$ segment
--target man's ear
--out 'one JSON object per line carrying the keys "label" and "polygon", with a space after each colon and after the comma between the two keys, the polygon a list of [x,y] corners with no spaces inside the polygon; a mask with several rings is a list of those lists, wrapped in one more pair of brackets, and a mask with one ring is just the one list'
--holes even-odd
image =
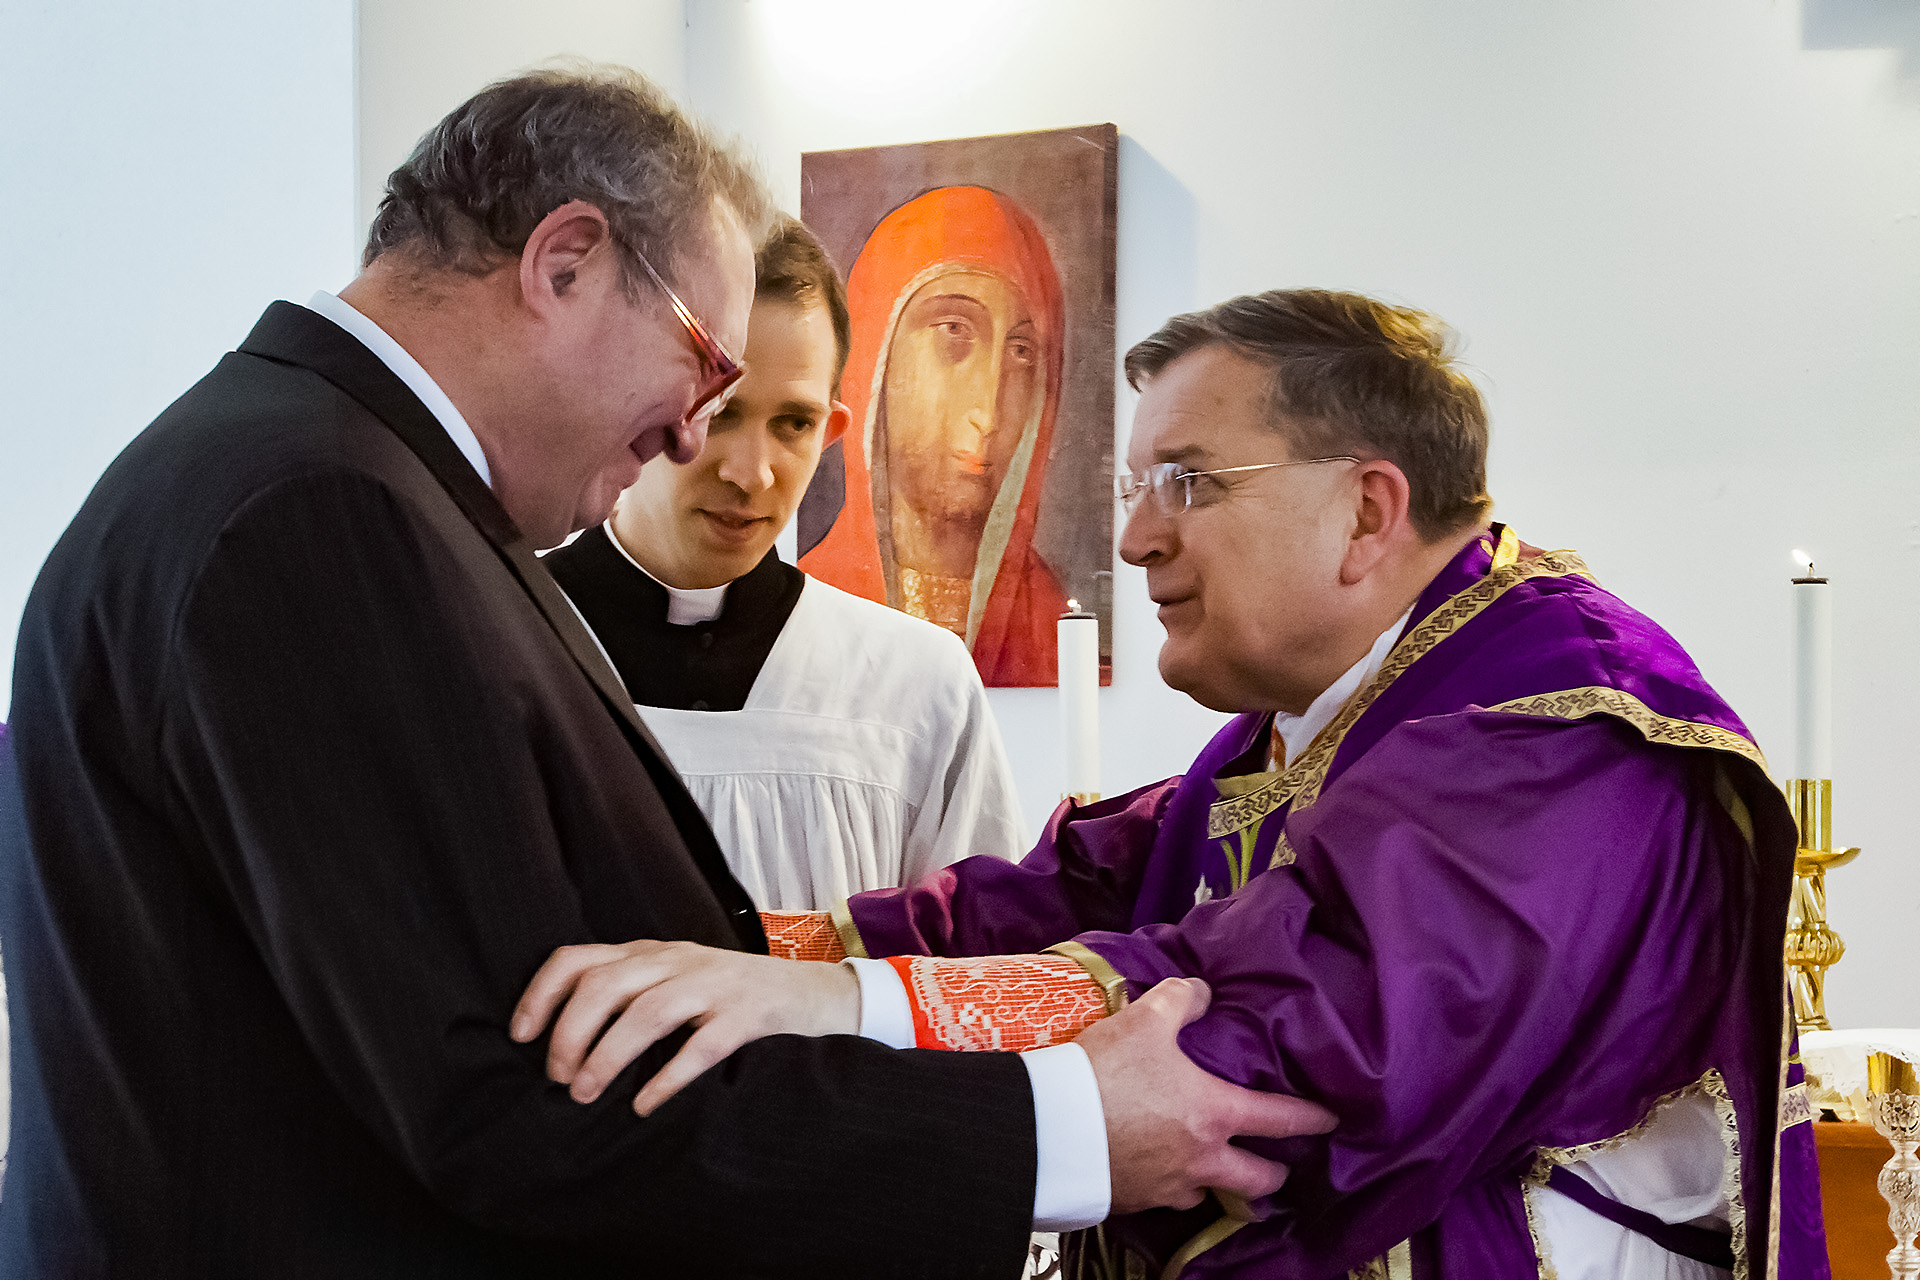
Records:
{"label": "man's ear", "polygon": [[852,416],[850,408],[838,399],[831,402],[830,412],[825,424],[822,439],[822,449],[826,448],[842,438],[851,422]]}
{"label": "man's ear", "polygon": [[1415,536],[1410,519],[1410,484],[1401,469],[1389,460],[1379,459],[1360,463],[1349,545],[1341,566],[1341,582],[1351,585],[1363,579],[1389,554]]}
{"label": "man's ear", "polygon": [[530,234],[520,257],[520,286],[525,304],[539,316],[549,315],[561,299],[577,292],[582,272],[604,268],[618,269],[611,229],[604,213],[592,204],[575,199],[547,214]]}

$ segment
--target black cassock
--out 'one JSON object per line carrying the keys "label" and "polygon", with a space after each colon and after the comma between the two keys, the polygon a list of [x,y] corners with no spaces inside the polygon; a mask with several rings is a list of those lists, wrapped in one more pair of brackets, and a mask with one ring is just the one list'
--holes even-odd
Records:
{"label": "black cassock", "polygon": [[1014,1055],[894,1052],[852,1037],[776,1037],[750,1045],[644,1121],[628,1104],[670,1043],[584,1108],[543,1077],[544,1045],[515,1046],[504,1027],[525,982],[558,945],[658,937],[761,950],[759,925],[697,812],[582,628],[484,484],[417,398],[361,344],[319,315],[283,302],[270,308],[247,342],[139,436],[107,471],[43,568],[24,615],[14,677],[12,742],[28,839],[8,839],[0,865],[0,919],[13,1039],[13,1133],[0,1214],[0,1277],[993,1276],[1017,1274],[1031,1214],[1035,1155],[1028,1077]]}

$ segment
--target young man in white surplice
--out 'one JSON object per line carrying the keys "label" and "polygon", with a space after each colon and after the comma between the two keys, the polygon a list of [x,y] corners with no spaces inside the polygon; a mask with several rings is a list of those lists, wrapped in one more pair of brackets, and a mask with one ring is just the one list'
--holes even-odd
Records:
{"label": "young man in white surplice", "polygon": [[932,624],[811,579],[778,557],[773,542],[797,510],[824,449],[844,431],[851,415],[837,397],[849,334],[843,285],[817,241],[798,220],[786,219],[761,254],[741,382],[713,420],[705,449],[692,463],[650,462],[607,522],[546,557],[546,563],[601,642],[641,711],[703,809],[736,876],[763,911],[825,910],[855,892],[904,884],[971,854],[1019,857],[1028,845],[1004,748],[970,655],[960,638]]}

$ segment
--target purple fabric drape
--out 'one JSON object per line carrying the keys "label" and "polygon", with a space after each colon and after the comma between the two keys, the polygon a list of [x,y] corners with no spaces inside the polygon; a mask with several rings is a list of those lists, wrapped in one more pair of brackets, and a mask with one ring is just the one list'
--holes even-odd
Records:
{"label": "purple fabric drape", "polygon": [[[989,954],[1035,950],[1076,938],[1141,991],[1165,976],[1204,977],[1216,999],[1181,1042],[1198,1063],[1230,1080],[1323,1101],[1342,1117],[1331,1137],[1272,1145],[1296,1170],[1262,1221],[1221,1238],[1187,1264],[1185,1276],[1338,1277],[1409,1239],[1416,1275],[1462,1280],[1539,1274],[1521,1188],[1539,1150],[1604,1140],[1633,1128],[1663,1096],[1688,1089],[1710,1095],[1737,1119],[1740,1271],[1767,1276],[1785,1009],[1780,955],[1795,839],[1791,819],[1741,724],[1668,635],[1578,572],[1542,559],[1494,570],[1495,533],[1473,543],[1423,592],[1400,648],[1421,654],[1382,685],[1339,739],[1316,792],[1223,836],[1207,827],[1228,780],[1263,769],[1269,719],[1247,714],[1226,725],[1184,776],[1089,806],[1063,806],[1021,865],[972,858],[917,886],[856,896],[848,908],[869,954]],[[1783,1131],[1777,1276],[1805,1280],[1827,1275],[1810,1134],[1805,1125]],[[1135,1252],[1157,1270],[1220,1215],[1218,1209],[1144,1214],[1106,1224],[1105,1246]]]}

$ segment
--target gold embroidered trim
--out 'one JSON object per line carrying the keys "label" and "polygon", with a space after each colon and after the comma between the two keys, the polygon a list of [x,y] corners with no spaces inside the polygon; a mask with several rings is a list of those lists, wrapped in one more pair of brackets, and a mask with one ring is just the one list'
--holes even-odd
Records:
{"label": "gold embroidered trim", "polygon": [[866,959],[870,957],[857,928],[851,917],[847,899],[840,899],[831,909],[832,921],[848,957]]}
{"label": "gold embroidered trim", "polygon": [[1767,770],[1766,760],[1756,745],[1733,731],[1720,727],[1661,715],[1627,692],[1602,686],[1585,686],[1513,700],[1487,708],[1491,711],[1576,721],[1597,714],[1605,714],[1631,725],[1650,742],[1660,745],[1725,751],[1740,756]]}
{"label": "gold embroidered trim", "polygon": [[[1523,1198],[1532,1186],[1544,1186],[1553,1166],[1580,1162],[1617,1148],[1644,1135],[1660,1112],[1672,1102],[1687,1097],[1704,1096],[1709,1099],[1719,1122],[1725,1153],[1723,1164],[1723,1190],[1728,1206],[1734,1261],[1733,1280],[1747,1280],[1749,1268],[1746,1253],[1747,1215],[1744,1201],[1740,1158],[1741,1143],[1735,1110],[1723,1076],[1717,1069],[1709,1069],[1697,1082],[1659,1098],[1636,1125],[1615,1136],[1595,1142],[1565,1147],[1541,1147],[1522,1182]],[[1543,1239],[1533,1232],[1543,1280],[1552,1280],[1551,1265]],[[1531,1199],[1527,1199],[1529,1230],[1534,1231]]]}
{"label": "gold embroidered trim", "polygon": [[1413,1280],[1410,1241],[1403,1241],[1391,1249],[1387,1254],[1372,1260],[1363,1267],[1348,1272],[1348,1280]]}
{"label": "gold embroidered trim", "polygon": [[1593,1142],[1562,1147],[1541,1147],[1536,1149],[1536,1157],[1526,1176],[1532,1182],[1544,1186],[1552,1167],[1586,1161],[1597,1155],[1618,1149],[1644,1136],[1662,1110],[1671,1104],[1682,1099],[1711,1094],[1711,1083],[1721,1082],[1718,1069],[1710,1069],[1698,1081],[1661,1096],[1651,1105],[1641,1119],[1628,1129],[1611,1137]]}
{"label": "gold embroidered trim", "polygon": [[1127,981],[1112,965],[1097,953],[1078,942],[1070,940],[1045,949],[1047,953],[1055,954],[1071,960],[1085,970],[1103,992],[1108,1016],[1118,1013],[1129,1004]]}
{"label": "gold embroidered trim", "polygon": [[[1747,1242],[1747,1219],[1741,1165],[1741,1144],[1735,1108],[1724,1080],[1717,1071],[1711,1071],[1705,1085],[1721,1125],[1721,1133],[1726,1150],[1723,1178],[1724,1192],[1728,1204],[1732,1254],[1734,1258],[1733,1280],[1747,1280],[1749,1269]],[[1772,1180],[1777,1195],[1777,1169]],[[1773,1219],[1777,1231],[1777,1210]]]}
{"label": "gold embroidered trim", "polygon": [[1227,862],[1229,874],[1229,893],[1237,892],[1245,886],[1253,873],[1252,861],[1261,824],[1257,823],[1239,830],[1233,838],[1223,839],[1220,843]]}
{"label": "gold embroidered trim", "polygon": [[1161,1280],[1174,1280],[1184,1268],[1198,1256],[1220,1243],[1248,1224],[1245,1220],[1223,1216],[1188,1240],[1173,1256],[1161,1273]]}
{"label": "gold embroidered trim", "polygon": [[1354,696],[1274,782],[1246,795],[1216,802],[1209,811],[1209,839],[1222,839],[1292,801],[1296,811],[1310,806],[1320,793],[1332,760],[1347,732],[1373,702],[1409,667],[1515,586],[1538,577],[1593,576],[1579,556],[1572,551],[1553,551],[1494,570],[1440,605],[1397,643],[1374,680]]}
{"label": "gold embroidered trim", "polygon": [[1283,829],[1277,838],[1276,843],[1269,866],[1269,870],[1293,864],[1296,860],[1297,855]]}
{"label": "gold embroidered trim", "polygon": [[1558,1280],[1557,1272],[1552,1263],[1551,1252],[1546,1240],[1539,1233],[1532,1196],[1535,1187],[1528,1178],[1523,1176],[1520,1180],[1520,1192],[1526,1219],[1528,1231],[1536,1259],[1538,1280]]}
{"label": "gold embroidered trim", "polygon": [[[1784,1129],[1777,1124],[1771,1151],[1768,1215],[1768,1236],[1763,1276],[1771,1278],[1778,1275],[1778,1262],[1781,1238],[1781,1213],[1782,1193],[1780,1171]],[[1794,1030],[1796,1026],[1788,972],[1783,966],[1780,1001],[1781,1021],[1776,1089],[1781,1104],[1775,1110],[1783,1110],[1786,1100],[1788,1065],[1788,1056],[1794,1047]],[[1736,1264],[1744,1264],[1743,1250],[1736,1248]],[[1744,1221],[1739,1239],[1744,1239]]]}

